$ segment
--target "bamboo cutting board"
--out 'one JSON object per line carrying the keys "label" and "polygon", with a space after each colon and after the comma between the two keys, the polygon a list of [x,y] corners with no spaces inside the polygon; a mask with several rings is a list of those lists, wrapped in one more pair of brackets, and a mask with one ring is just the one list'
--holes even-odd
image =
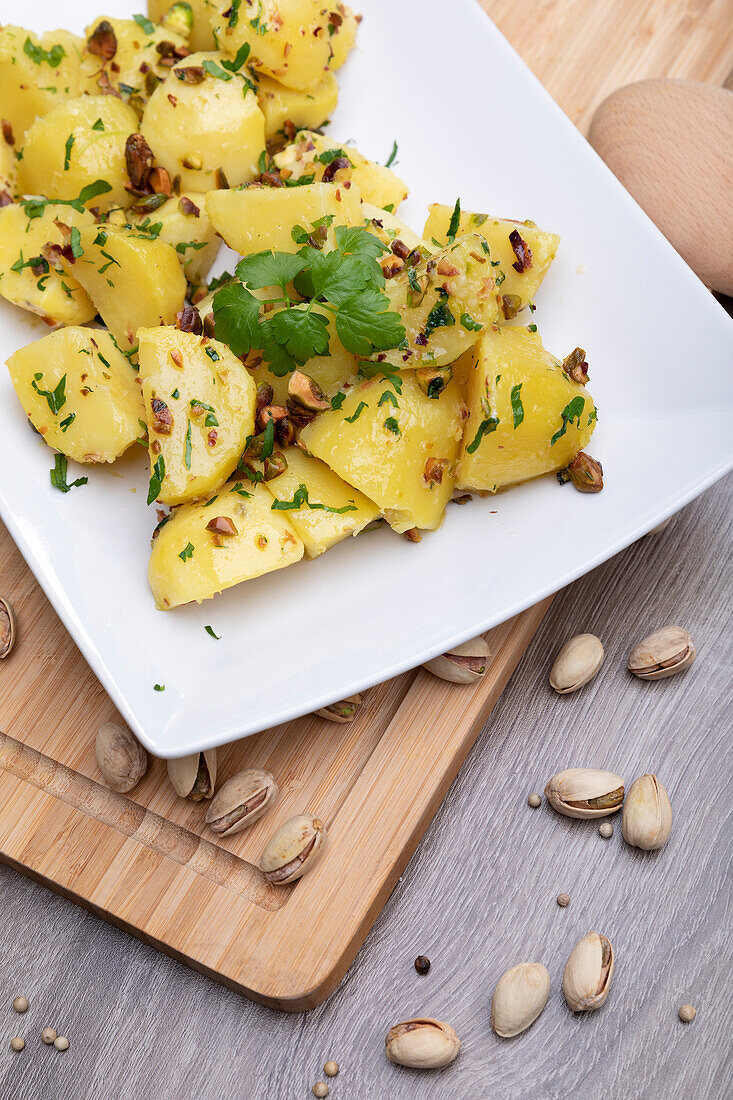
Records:
{"label": "bamboo cutting board", "polygon": [[[245,833],[227,840],[213,837],[203,825],[205,808],[176,799],[166,779],[164,763],[154,760],[143,783],[127,797],[101,786],[93,752],[94,732],[103,721],[116,718],[114,708],[58,620],[4,529],[0,524],[0,590],[14,603],[19,623],[19,640],[11,657],[0,665],[0,848],[0,858],[196,968],[259,1001],[290,1012],[315,1006],[337,987],[548,608],[549,600],[491,632],[492,665],[481,684],[466,689],[436,681],[421,669],[370,691],[367,706],[353,724],[337,727],[311,715],[230,746],[220,752],[220,779],[245,766],[258,765],[274,772],[282,792],[273,811]],[[542,0],[483,0],[484,7],[576,123],[585,128],[594,107],[613,88],[635,78],[670,75],[723,83],[730,65],[733,28],[730,0],[698,0],[694,6],[669,0]],[[330,836],[325,856],[311,873],[291,887],[271,888],[255,867],[267,836],[277,824],[305,808],[326,820]]]}

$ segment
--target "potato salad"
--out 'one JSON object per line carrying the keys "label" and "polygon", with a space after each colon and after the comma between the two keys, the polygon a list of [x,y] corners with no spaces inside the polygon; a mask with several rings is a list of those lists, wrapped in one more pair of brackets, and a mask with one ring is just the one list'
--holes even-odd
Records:
{"label": "potato salad", "polygon": [[[602,489],[602,466],[585,452],[597,420],[583,348],[558,357],[545,348],[533,319],[535,299],[558,251],[559,236],[534,224],[463,209],[460,199],[432,205],[419,232],[399,218],[409,188],[394,170],[398,143],[382,165],[324,129],[338,101],[337,75],[355,43],[361,18],[336,0],[149,0],[147,13],[124,19],[101,13],[80,36],[60,30],[39,35],[17,26],[0,26],[0,297],[43,318],[50,331],[9,357],[7,366],[22,409],[53,453],[50,478],[52,490],[82,492],[92,466],[114,462],[131,447],[148,457],[152,538],[148,580],[157,609],[166,610],[212,597],[229,587],[319,555],[380,523],[414,543],[441,525],[452,502],[465,503],[549,473],[587,493]],[[222,241],[231,249],[226,273],[210,278]]]}

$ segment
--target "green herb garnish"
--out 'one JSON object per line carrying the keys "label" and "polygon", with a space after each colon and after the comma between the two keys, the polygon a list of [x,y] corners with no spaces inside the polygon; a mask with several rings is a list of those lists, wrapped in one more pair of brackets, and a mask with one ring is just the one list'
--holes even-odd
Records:
{"label": "green herb garnish", "polygon": [[524,411],[520,395],[522,387],[522,382],[512,387],[510,397],[511,404],[513,415],[514,430],[523,422],[524,416]]}
{"label": "green herb garnish", "polygon": [[88,483],[88,476],[78,478],[71,483],[67,483],[67,457],[59,453],[55,455],[54,467],[50,472],[50,480],[53,487],[64,493],[69,492],[73,487],[82,486]]}

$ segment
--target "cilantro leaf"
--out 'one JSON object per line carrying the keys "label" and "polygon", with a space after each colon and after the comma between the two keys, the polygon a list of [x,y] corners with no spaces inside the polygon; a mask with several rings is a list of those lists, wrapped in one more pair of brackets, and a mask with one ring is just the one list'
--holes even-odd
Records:
{"label": "cilantro leaf", "polygon": [[240,283],[233,282],[227,284],[216,292],[213,301],[213,308],[216,338],[227,344],[235,355],[240,356],[247,354],[252,348],[260,347],[260,337],[258,333],[260,302]]}
{"label": "cilantro leaf", "polygon": [[338,335],[343,346],[354,354],[366,357],[372,355],[374,351],[388,350],[399,345],[405,338],[405,330],[398,313],[389,311],[389,300],[385,294],[376,290],[368,289],[342,303],[335,320]]}
{"label": "cilantro leaf", "polygon": [[238,277],[253,290],[274,285],[278,285],[284,290],[287,283],[291,282],[306,265],[307,261],[298,255],[267,250],[246,257],[238,262],[235,270]]}

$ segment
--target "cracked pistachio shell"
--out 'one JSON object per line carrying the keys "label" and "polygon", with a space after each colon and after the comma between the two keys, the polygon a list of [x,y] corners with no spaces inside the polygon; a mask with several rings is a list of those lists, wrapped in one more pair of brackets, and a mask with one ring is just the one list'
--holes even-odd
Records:
{"label": "cracked pistachio shell", "polygon": [[628,669],[637,677],[648,680],[657,680],[671,676],[688,669],[693,663],[696,657],[696,651],[689,633],[681,627],[669,626],[648,636],[631,651],[628,660]]}
{"label": "cracked pistachio shell", "polygon": [[565,643],[556,658],[550,674],[550,684],[557,693],[564,694],[574,692],[588,683],[599,671],[604,659],[604,652],[602,644],[596,636],[586,633],[575,636]]}
{"label": "cracked pistachio shell", "polygon": [[267,880],[273,884],[278,885],[290,883],[298,879],[316,863],[322,853],[326,835],[326,829],[323,821],[309,814],[300,814],[287,821],[274,833],[263,852],[260,862],[260,868]]}
{"label": "cracked pistachio shell", "polygon": [[550,989],[550,980],[548,972],[544,965],[535,963],[521,963],[507,970],[500,978],[495,988],[491,1008],[491,1022],[493,1030],[501,1037],[511,1037],[519,1034],[528,1028],[537,1018],[543,1010],[547,1002]]}
{"label": "cracked pistachio shell", "polygon": [[215,790],[217,765],[217,754],[215,748],[201,753],[196,753],[188,756],[167,761],[168,774],[175,791],[180,797],[198,801],[211,798]]}
{"label": "cracked pistachio shell", "polygon": [[488,667],[491,654],[488,643],[480,636],[460,645],[424,664],[423,667],[439,678],[450,682],[462,684],[475,683],[483,677]]}
{"label": "cracked pistachio shell", "polygon": [[571,953],[564,970],[563,979],[563,991],[569,1008],[573,1011],[591,1011],[600,1007],[605,1001],[609,991],[614,965],[613,950],[609,940],[604,936],[592,931],[579,941]]}
{"label": "cracked pistachio shell", "polygon": [[591,769],[573,768],[558,773],[549,781],[545,788],[545,795],[554,809],[566,816],[582,819],[602,817],[617,811],[622,807],[624,792],[624,781],[619,775],[607,771]]}
{"label": "cracked pistachio shell", "polygon": [[16,635],[16,627],[14,614],[12,606],[6,598],[0,597],[0,660],[8,657],[14,646]]}
{"label": "cracked pistachio shell", "polygon": [[278,796],[278,787],[271,773],[257,768],[250,768],[241,771],[226,781],[216,794],[207,809],[206,822],[214,833],[221,836],[233,835],[247,828],[264,815]]}
{"label": "cracked pistachio shell", "polygon": [[357,694],[336,702],[318,710],[314,713],[336,723],[346,723],[352,721],[356,715],[362,704],[362,699],[361,695]]}
{"label": "cracked pistachio shell", "polygon": [[627,843],[644,850],[654,850],[662,848],[670,837],[673,817],[671,804],[666,790],[654,774],[646,774],[633,782],[627,794],[623,810],[622,825],[623,836]]}
{"label": "cracked pistachio shell", "polygon": [[116,723],[109,722],[102,725],[98,730],[95,743],[95,752],[97,763],[107,786],[119,793],[127,793],[133,789],[146,773],[148,765],[148,755],[129,729]]}
{"label": "cracked pistachio shell", "polygon": [[461,1043],[455,1031],[450,1025],[430,1017],[423,1017],[405,1021],[392,1027],[387,1034],[385,1040],[385,1051],[389,1061],[407,1067],[425,1069],[442,1067],[454,1061],[460,1051]]}

